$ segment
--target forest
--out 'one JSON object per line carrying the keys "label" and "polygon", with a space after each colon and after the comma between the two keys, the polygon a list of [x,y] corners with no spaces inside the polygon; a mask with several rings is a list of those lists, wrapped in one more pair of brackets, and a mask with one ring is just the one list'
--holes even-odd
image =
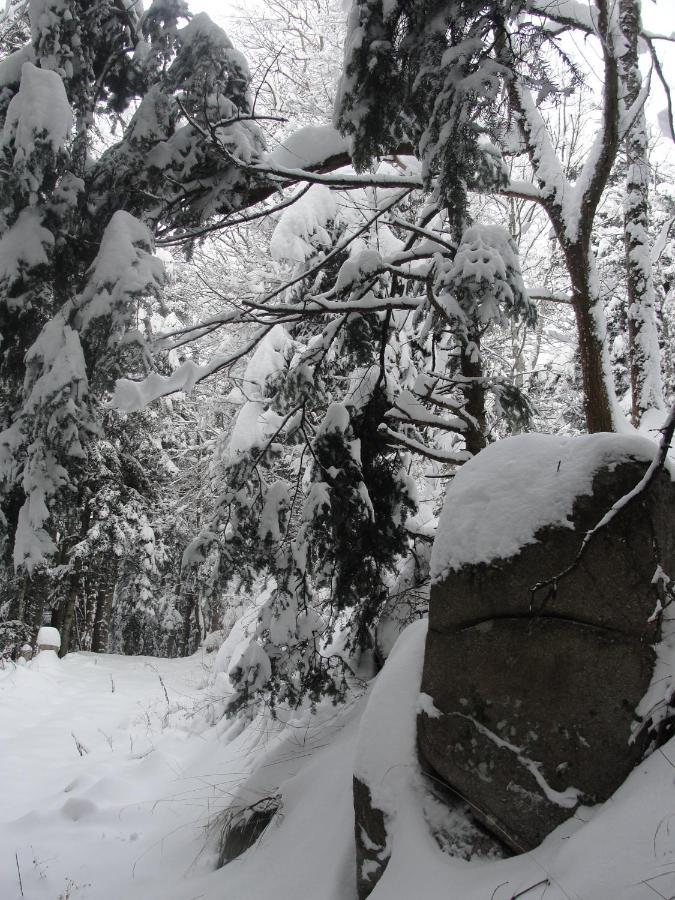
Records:
{"label": "forest", "polygon": [[675,657],[675,463],[669,450],[675,429],[675,19],[671,0],[248,0],[238,5],[184,0],[7,0],[0,21],[0,789],[7,811],[0,821],[1,898],[306,900],[441,900],[643,900],[675,897],[674,791]]}

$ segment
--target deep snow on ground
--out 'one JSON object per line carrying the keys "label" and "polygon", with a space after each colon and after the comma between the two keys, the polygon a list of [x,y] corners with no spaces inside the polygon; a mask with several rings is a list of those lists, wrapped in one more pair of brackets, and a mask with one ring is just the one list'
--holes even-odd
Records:
{"label": "deep snow on ground", "polygon": [[[16,859],[17,855],[26,900],[121,900],[198,900],[251,900],[267,898],[352,898],[351,785],[338,783],[345,776],[343,741],[349,736],[354,709],[335,715],[319,729],[288,726],[280,737],[273,726],[264,731],[256,721],[235,739],[203,722],[210,690],[198,690],[206,678],[201,654],[182,661],[77,653],[59,662],[53,654],[29,668],[14,668],[0,672],[0,900],[21,898]],[[288,810],[245,861],[214,872],[215,845],[207,829],[215,811],[222,810],[257,760],[272,786],[283,776],[287,780]],[[322,758],[321,784],[305,792],[302,779],[313,779],[313,750]],[[304,771],[295,784],[291,776],[298,767]],[[76,741],[87,749],[80,756]]]}
{"label": "deep snow on ground", "polygon": [[[372,896],[374,900],[538,900],[643,900],[675,896],[675,741],[641,764],[613,799],[599,809],[583,811],[529,855],[493,862],[466,863],[441,854],[426,828],[416,785],[413,733],[423,641],[423,622],[405,632],[373,689],[344,709],[322,708],[314,719],[305,715],[282,724],[259,718],[243,730],[224,722],[208,725],[213,689],[208,687],[207,668],[214,656],[196,655],[183,661],[73,653],[60,662],[50,653],[29,667],[0,670],[0,900],[20,899],[19,871],[26,900],[355,900],[351,780],[364,707],[374,702],[363,719],[359,754],[363,754],[364,729],[376,727],[369,777],[396,788],[390,808],[393,859]],[[209,823],[234,800],[245,804],[281,790],[283,809],[255,847],[223,869],[214,870],[217,849]],[[378,753],[389,762],[378,775]],[[401,768],[408,767],[412,780],[401,778]]]}

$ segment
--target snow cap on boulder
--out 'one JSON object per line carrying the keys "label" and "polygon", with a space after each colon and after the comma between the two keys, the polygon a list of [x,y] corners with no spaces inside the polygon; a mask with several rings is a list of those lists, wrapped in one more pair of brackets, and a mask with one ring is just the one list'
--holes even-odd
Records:
{"label": "snow cap on boulder", "polygon": [[652,461],[657,449],[654,442],[643,436],[602,433],[590,435],[572,436],[542,434],[525,434],[501,440],[489,446],[459,470],[447,492],[431,557],[431,582],[442,581],[447,574],[463,567],[512,557],[523,547],[536,541],[537,531],[548,526],[573,527],[571,516],[577,497],[591,494],[595,474],[605,466],[614,466],[627,460]]}

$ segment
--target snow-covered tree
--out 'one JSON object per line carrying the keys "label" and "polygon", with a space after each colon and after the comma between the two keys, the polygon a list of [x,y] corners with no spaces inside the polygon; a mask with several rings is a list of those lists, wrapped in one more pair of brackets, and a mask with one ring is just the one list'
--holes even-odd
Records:
{"label": "snow-covered tree", "polygon": [[[0,318],[4,351],[0,365],[1,400],[0,477],[6,558],[36,586],[37,573],[64,551],[61,519],[81,503],[90,449],[103,433],[103,404],[117,375],[146,372],[152,363],[138,326],[140,310],[158,294],[164,282],[163,264],[153,253],[153,233],[159,224],[185,227],[232,206],[238,181],[248,186],[249,177],[214,152],[202,130],[218,118],[217,133],[238,158],[249,158],[263,146],[251,112],[246,63],[223,32],[204,15],[188,19],[183,0],[155,0],[145,12],[138,4],[68,0],[34,0],[27,5],[30,39],[7,58],[2,65],[2,185],[0,193],[0,281],[4,290]],[[114,141],[114,130],[122,127],[121,139]],[[87,523],[74,530],[76,541]]]}

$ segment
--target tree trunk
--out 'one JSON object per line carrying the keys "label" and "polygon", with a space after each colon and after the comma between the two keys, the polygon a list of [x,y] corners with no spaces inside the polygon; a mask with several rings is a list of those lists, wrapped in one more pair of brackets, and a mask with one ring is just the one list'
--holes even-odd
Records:
{"label": "tree trunk", "polygon": [[619,20],[627,49],[620,58],[620,69],[623,91],[624,114],[634,117],[626,139],[627,172],[624,202],[624,238],[627,278],[627,307],[629,350],[629,369],[631,392],[631,408],[633,424],[637,426],[648,409],[664,409],[664,393],[662,377],[649,237],[649,171],[646,121],[643,107],[636,113],[630,108],[638,102],[642,86],[638,57],[638,36],[641,28],[639,3],[635,0],[620,0]]}
{"label": "tree trunk", "polygon": [[12,601],[9,618],[21,621],[30,626],[34,637],[42,624],[44,609],[46,603],[49,583],[48,578],[44,572],[35,572],[32,577],[25,572],[16,578],[16,595]]}
{"label": "tree trunk", "polygon": [[69,651],[75,618],[75,608],[77,600],[79,580],[74,574],[70,579],[66,601],[63,610],[63,616],[61,626],[61,647],[59,652],[59,656],[64,657]]}
{"label": "tree trunk", "polygon": [[110,621],[114,590],[114,580],[112,567],[105,564],[97,592],[92,644],[92,651],[96,653],[103,653],[107,650]]}
{"label": "tree trunk", "polygon": [[476,421],[476,426],[468,429],[464,434],[466,449],[474,455],[480,452],[487,445],[486,434],[485,388],[482,380],[484,375],[480,353],[480,337],[476,331],[467,343],[462,343],[460,350],[460,369],[462,376],[471,380],[464,389],[464,394],[467,400],[465,411]]}
{"label": "tree trunk", "polygon": [[192,625],[192,616],[196,606],[196,592],[190,591],[187,596],[187,600],[186,609],[183,617],[183,621],[181,637],[180,656],[185,658],[189,653],[189,649]]}
{"label": "tree trunk", "polygon": [[30,598],[26,605],[26,621],[31,627],[34,639],[36,639],[39,630],[43,623],[44,611],[47,600],[49,581],[47,575],[38,572],[31,580],[25,576],[29,586],[28,593]]}
{"label": "tree trunk", "polygon": [[589,433],[614,431],[616,426],[612,404],[613,382],[606,342],[605,320],[598,289],[594,258],[591,250],[586,248],[582,240],[564,247],[567,265],[572,285],[572,298],[576,319],[581,363],[586,423]]}

